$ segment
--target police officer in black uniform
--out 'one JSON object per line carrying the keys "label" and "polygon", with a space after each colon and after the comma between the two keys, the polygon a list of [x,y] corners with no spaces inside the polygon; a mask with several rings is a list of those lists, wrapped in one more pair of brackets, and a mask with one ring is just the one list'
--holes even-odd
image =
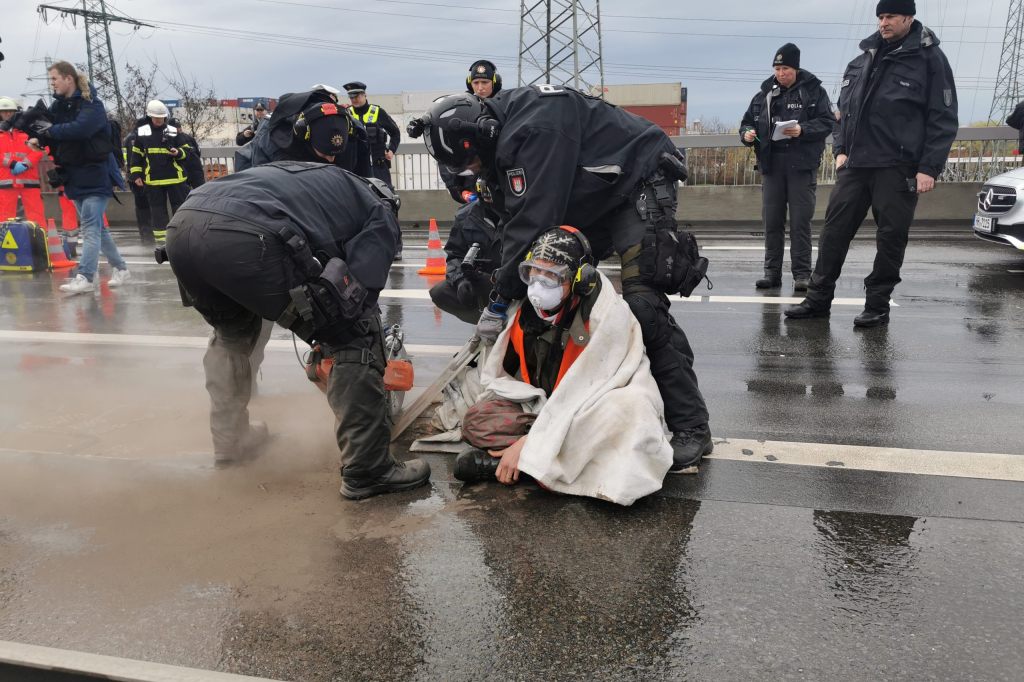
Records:
{"label": "police officer in black uniform", "polygon": [[831,195],[807,298],[784,311],[789,319],[828,317],[835,287],[852,240],[870,207],[878,226],[876,255],[871,273],[865,278],[866,302],[864,311],[853,320],[856,327],[872,327],[888,323],[891,292],[900,281],[900,272],[919,194],[931,191],[946,162],[958,129],[957,100],[953,75],[936,35],[913,18],[916,12],[914,0],[881,0],[876,7],[879,30],[860,43],[863,53],[850,62],[845,72],[838,104],[841,115],[834,140],[837,181]]}
{"label": "police officer in black uniform", "polygon": [[[811,222],[815,208],[816,178],[827,137],[832,133],[835,121],[828,95],[818,78],[800,67],[800,50],[795,44],[787,43],[778,49],[773,60],[775,75],[763,82],[743,117],[740,129],[741,140],[745,145],[754,147],[763,181],[762,193],[765,240],[764,277],[754,284],[759,289],[780,288],[785,244],[785,225],[788,205],[790,224],[791,266],[795,291],[806,291],[812,265]],[[784,140],[773,140],[776,124],[789,121],[797,122],[783,129]]]}
{"label": "police officer in black uniform", "polygon": [[461,207],[457,212],[444,249],[446,253],[446,273],[444,281],[435,284],[430,290],[430,297],[437,307],[474,326],[489,302],[491,273],[501,264],[501,236],[498,225],[501,217],[481,198]]}
{"label": "police officer in black uniform", "polygon": [[[389,452],[390,426],[383,379],[386,358],[376,298],[386,282],[399,230],[392,210],[366,180],[335,167],[316,163],[284,161],[268,164],[220,178],[191,193],[171,222],[166,254],[186,296],[215,330],[204,360],[207,389],[211,398],[211,427],[217,463],[224,464],[247,460],[267,437],[266,425],[249,422],[250,358],[264,320],[275,320],[309,343],[317,341],[334,362],[326,393],[337,422],[336,437],[341,454],[342,496],[352,499],[413,488],[429,480],[430,466],[419,460],[397,463]],[[314,127],[312,142],[315,150],[331,146],[332,137],[348,125],[341,117],[328,117],[334,131]]]}
{"label": "police officer in black uniform", "polygon": [[503,216],[502,265],[495,274],[494,298],[478,322],[477,333],[486,341],[493,341],[505,324],[508,301],[523,297],[525,286],[516,272],[530,245],[549,225],[575,225],[585,234],[599,258],[616,251],[622,259],[622,294],[640,323],[652,371],[664,399],[666,421],[673,433],[674,471],[691,471],[700,458],[712,450],[708,413],[692,367],[693,354],[685,334],[670,313],[667,292],[692,289],[703,273],[692,259],[683,259],[678,248],[693,238],[679,231],[675,221],[677,180],[686,174],[678,152],[664,132],[653,124],[603,101],[563,86],[543,85],[506,90],[485,101],[466,94],[446,97],[408,127],[411,136],[423,135],[429,154],[456,171],[468,169],[481,174],[491,188],[495,207]]}
{"label": "police officer in black uniform", "polygon": [[[473,94],[482,99],[492,98],[502,90],[502,79],[493,62],[482,58],[470,65],[468,74],[466,78],[466,89],[468,93]],[[477,189],[477,179],[473,173],[467,172],[457,174],[450,171],[443,165],[439,165],[439,171],[442,181],[455,201],[461,204],[466,204],[475,199],[478,194]]]}

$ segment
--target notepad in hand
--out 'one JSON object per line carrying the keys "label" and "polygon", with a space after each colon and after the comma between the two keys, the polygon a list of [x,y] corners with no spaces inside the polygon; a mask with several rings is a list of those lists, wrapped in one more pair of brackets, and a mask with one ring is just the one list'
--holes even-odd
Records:
{"label": "notepad in hand", "polygon": [[772,137],[772,141],[777,141],[787,139],[787,136],[782,132],[785,130],[798,125],[798,120],[791,120],[787,121],[776,122]]}

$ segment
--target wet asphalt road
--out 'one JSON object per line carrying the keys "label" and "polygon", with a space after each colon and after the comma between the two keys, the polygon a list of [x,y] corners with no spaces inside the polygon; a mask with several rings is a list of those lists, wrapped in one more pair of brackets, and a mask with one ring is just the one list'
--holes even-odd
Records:
{"label": "wet asphalt road", "polygon": [[[0,639],[291,680],[372,679],[823,679],[1019,679],[1024,653],[1017,642],[1024,619],[1024,483],[970,476],[976,453],[1023,455],[1024,254],[967,239],[912,241],[889,328],[853,330],[857,305],[836,305],[829,321],[783,323],[780,304],[762,302],[752,286],[760,270],[756,240],[711,240],[713,299],[673,305],[697,355],[697,370],[723,451],[725,438],[962,452],[964,475],[940,476],[773,463],[766,457],[710,461],[697,477],[672,477],[663,492],[628,509],[521,488],[463,487],[450,476],[450,456],[429,455],[434,472],[430,488],[356,503],[340,502],[330,413],[288,350],[269,352],[253,413],[279,434],[268,454],[250,467],[223,472],[211,469],[199,348],[103,344],[84,336],[31,344],[15,334],[0,338],[0,375],[5,395],[0,427]],[[65,300],[56,291],[62,275],[0,278],[0,331],[200,338],[206,330],[194,311],[181,308],[169,269],[147,264],[142,248],[128,246],[136,285]],[[419,299],[388,298],[382,304],[385,321],[403,323],[412,344],[459,346],[470,329]],[[857,240],[836,296],[857,299],[873,253],[870,242]],[[428,284],[410,267],[395,267],[390,289],[423,289]],[[442,353],[417,358],[417,385],[426,385],[445,362]]]}

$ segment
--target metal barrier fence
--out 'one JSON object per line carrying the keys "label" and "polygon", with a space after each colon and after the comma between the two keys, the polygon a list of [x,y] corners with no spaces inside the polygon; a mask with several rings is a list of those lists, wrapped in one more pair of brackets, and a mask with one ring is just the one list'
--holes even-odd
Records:
{"label": "metal barrier fence", "polygon": [[[685,152],[689,173],[688,186],[715,185],[729,186],[761,185],[761,177],[754,167],[756,161],[752,150],[741,143],[738,134],[721,135],[690,135],[671,138],[677,147]],[[939,181],[952,182],[981,182],[997,174],[1021,165],[1022,159],[1017,153],[1017,130],[1003,126],[980,128],[961,128],[952,149],[949,161]],[[444,188],[437,171],[437,164],[426,152],[421,142],[401,144],[392,165],[392,176],[396,190],[440,190]],[[216,177],[234,171],[233,155],[237,147],[214,147],[202,150],[208,177]],[[832,184],[836,181],[831,145],[827,145],[818,178],[818,184]]]}

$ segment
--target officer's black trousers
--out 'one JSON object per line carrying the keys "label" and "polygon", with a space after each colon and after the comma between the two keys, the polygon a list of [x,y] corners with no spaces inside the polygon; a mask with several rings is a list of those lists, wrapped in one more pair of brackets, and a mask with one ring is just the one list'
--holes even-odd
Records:
{"label": "officer's black trousers", "polygon": [[435,285],[430,289],[429,294],[434,304],[443,311],[453,315],[467,323],[475,325],[478,321],[484,309],[488,305],[491,283],[485,278],[480,278],[472,281],[474,294],[476,302],[474,306],[466,306],[459,299],[457,295],[457,286],[453,284],[447,279]]}
{"label": "officer's black trousers", "polygon": [[[640,277],[623,278],[622,295],[640,324],[646,351],[650,361],[652,372],[664,402],[666,423],[671,431],[676,432],[708,424],[709,415],[693,368],[694,355],[687,338],[670,311],[670,303],[666,294],[650,285]],[[595,254],[602,254],[609,240],[615,252],[622,256],[625,252],[641,242],[648,231],[655,229],[654,217],[649,210],[642,217],[636,205],[641,195],[653,198],[656,190],[647,183],[638,188],[623,207],[604,219],[591,241]],[[672,205],[670,210],[674,216],[676,191],[674,183],[669,183]]]}
{"label": "officer's black trousers", "polygon": [[[145,187],[151,215],[151,227],[153,231],[158,232],[165,231],[171,216],[175,213],[187,197],[190,189],[187,183],[182,182],[174,185],[149,185]],[[170,206],[170,212],[168,212],[168,202]]]}
{"label": "officer's black trousers", "polygon": [[139,187],[133,182],[129,184],[133,195],[135,212],[138,229],[141,240],[145,243],[152,243],[154,239],[152,223],[152,217],[145,187]]}
{"label": "officer's black trousers", "polygon": [[907,180],[915,174],[911,170],[896,168],[845,168],[837,171],[837,182],[831,194],[819,245],[817,261],[811,278],[807,299],[812,308],[829,308],[834,297],[835,288],[852,240],[870,208],[877,224],[876,241],[876,255],[871,273],[865,278],[866,309],[877,312],[888,312],[891,293],[900,280],[900,272],[919,195],[908,190]]}
{"label": "officer's black trousers", "polygon": [[768,279],[781,279],[784,255],[787,209],[789,213],[791,271],[794,279],[806,279],[810,277],[812,262],[811,222],[815,209],[816,171],[786,169],[785,154],[771,165],[775,170],[771,174],[763,176],[763,223],[765,234],[765,250],[764,273]]}
{"label": "officer's black trousers", "polygon": [[[256,227],[224,216],[185,209],[175,216],[168,235],[167,252],[175,275],[213,331],[204,362],[206,386],[211,399],[211,428],[215,452],[232,453],[238,439],[247,432],[252,375],[251,357],[256,348],[264,319],[278,319],[291,300],[288,291],[304,281],[283,242],[269,231],[262,235]],[[375,313],[364,319],[349,323],[345,334],[317,334],[326,352],[336,360],[327,388],[327,398],[335,415],[337,443],[341,453],[342,475],[349,479],[373,478],[387,472],[395,464],[389,450],[390,422],[383,381],[385,359],[380,320]]]}

